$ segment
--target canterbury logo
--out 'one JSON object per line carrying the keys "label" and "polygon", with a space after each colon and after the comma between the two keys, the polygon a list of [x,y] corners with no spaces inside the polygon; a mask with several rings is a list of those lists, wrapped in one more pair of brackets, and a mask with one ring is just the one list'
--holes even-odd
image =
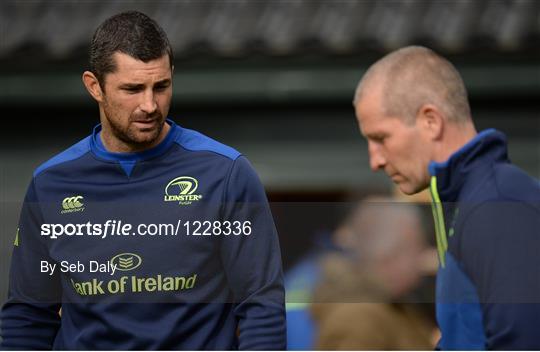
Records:
{"label": "canterbury logo", "polygon": [[127,271],[134,270],[142,264],[142,259],[139,255],[132,253],[123,253],[115,256],[110,260],[111,264],[116,265],[117,270],[123,271]]}
{"label": "canterbury logo", "polygon": [[165,188],[165,192],[164,201],[170,202],[171,201],[177,201],[181,205],[188,205],[195,201],[202,199],[202,195],[194,194],[198,187],[198,182],[195,178],[187,176],[182,176],[176,178],[169,182]]}
{"label": "canterbury logo", "polygon": [[62,205],[63,209],[67,210],[70,209],[79,208],[83,206],[83,203],[79,201],[84,198],[81,196],[75,196],[73,197],[69,197],[65,198],[62,202]]}
{"label": "canterbury logo", "polygon": [[82,211],[84,210],[84,205],[81,200],[85,198],[84,197],[79,195],[77,196],[73,196],[64,198],[62,202],[62,206],[63,210],[61,212],[62,214],[66,213]]}

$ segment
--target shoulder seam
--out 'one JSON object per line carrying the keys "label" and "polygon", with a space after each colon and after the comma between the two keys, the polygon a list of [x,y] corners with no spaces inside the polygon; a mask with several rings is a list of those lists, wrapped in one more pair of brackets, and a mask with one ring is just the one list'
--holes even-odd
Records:
{"label": "shoulder seam", "polygon": [[[201,152],[209,152],[220,155],[229,159],[233,161],[243,154],[234,148],[213,139],[197,131],[188,129],[182,128],[182,130],[176,138],[175,137],[174,143],[175,143],[186,150],[194,152],[200,151]],[[199,149],[195,146],[195,147],[189,144],[203,144],[207,142],[214,145],[204,145]],[[186,136],[187,133],[187,137],[188,141],[183,140],[182,136]],[[220,152],[220,147],[226,149]],[[203,143],[199,143],[202,139]],[[193,139],[189,140],[190,136]]]}
{"label": "shoulder seam", "polygon": [[[91,151],[87,151],[79,156],[72,159],[66,160],[49,166],[38,171],[38,170],[41,166],[38,167],[34,173],[33,178],[35,178],[45,172],[49,170],[53,167],[64,164],[65,163],[77,160],[80,158],[81,158],[90,152]],[[46,162],[42,164],[43,166]],[[50,160],[53,158],[49,159]]]}
{"label": "shoulder seam", "polygon": [[180,147],[190,152],[205,152],[215,154],[219,156],[223,157],[231,161],[232,162],[234,162],[240,157],[244,155],[239,152],[238,153],[234,158],[225,154],[209,149],[193,149],[189,148],[182,144],[177,141],[173,142],[178,145]]}
{"label": "shoulder seam", "polygon": [[[55,155],[51,158],[41,164],[34,170],[33,174],[33,178],[35,178],[44,172],[56,166],[79,159],[80,158],[91,152],[90,148],[89,148],[77,156],[66,160],[62,160],[56,163],[52,163],[52,160],[67,152],[71,149],[85,141],[90,137],[86,137],[63,151]],[[51,165],[47,165],[50,161]]]}

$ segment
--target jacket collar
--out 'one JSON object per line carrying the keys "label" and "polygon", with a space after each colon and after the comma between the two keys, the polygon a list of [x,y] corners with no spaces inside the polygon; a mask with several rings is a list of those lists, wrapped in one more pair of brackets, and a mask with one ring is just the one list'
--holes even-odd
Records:
{"label": "jacket collar", "polygon": [[439,194],[441,200],[449,202],[456,201],[465,182],[469,180],[476,180],[478,176],[485,175],[488,167],[496,162],[508,162],[507,151],[507,140],[504,134],[494,129],[488,129],[481,132],[457,151],[451,155],[447,161],[441,163],[431,162],[428,167],[431,175],[437,177],[437,187]]}

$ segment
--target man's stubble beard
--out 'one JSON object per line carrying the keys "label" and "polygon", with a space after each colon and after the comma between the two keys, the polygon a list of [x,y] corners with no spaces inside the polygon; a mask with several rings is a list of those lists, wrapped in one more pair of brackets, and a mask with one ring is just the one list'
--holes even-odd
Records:
{"label": "man's stubble beard", "polygon": [[137,129],[132,124],[133,119],[130,115],[126,128],[122,124],[111,118],[110,108],[110,106],[106,101],[103,108],[105,117],[110,127],[113,136],[127,145],[137,150],[141,150],[152,145],[160,136],[164,126],[165,121],[159,111],[152,115],[152,119],[156,119],[158,122],[157,128],[150,134],[144,133],[146,134],[145,138],[139,138],[143,136],[137,136],[138,132],[133,130]]}

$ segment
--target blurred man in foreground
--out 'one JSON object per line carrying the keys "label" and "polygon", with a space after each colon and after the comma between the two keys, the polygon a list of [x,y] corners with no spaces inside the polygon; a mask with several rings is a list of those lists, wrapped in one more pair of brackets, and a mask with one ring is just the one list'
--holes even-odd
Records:
{"label": "blurred man in foreground", "polygon": [[477,134],[471,116],[466,90],[459,74],[452,64],[429,49],[421,47],[406,47],[389,54],[370,67],[358,85],[354,99],[354,105],[361,132],[367,140],[371,167],[374,171],[383,170],[405,194],[414,194],[430,186],[432,198],[440,264],[437,283],[437,318],[442,335],[438,347],[442,349],[540,349],[540,341],[537,337],[537,328],[540,324],[540,183],[511,164],[507,156],[506,137],[501,132],[491,129]]}

